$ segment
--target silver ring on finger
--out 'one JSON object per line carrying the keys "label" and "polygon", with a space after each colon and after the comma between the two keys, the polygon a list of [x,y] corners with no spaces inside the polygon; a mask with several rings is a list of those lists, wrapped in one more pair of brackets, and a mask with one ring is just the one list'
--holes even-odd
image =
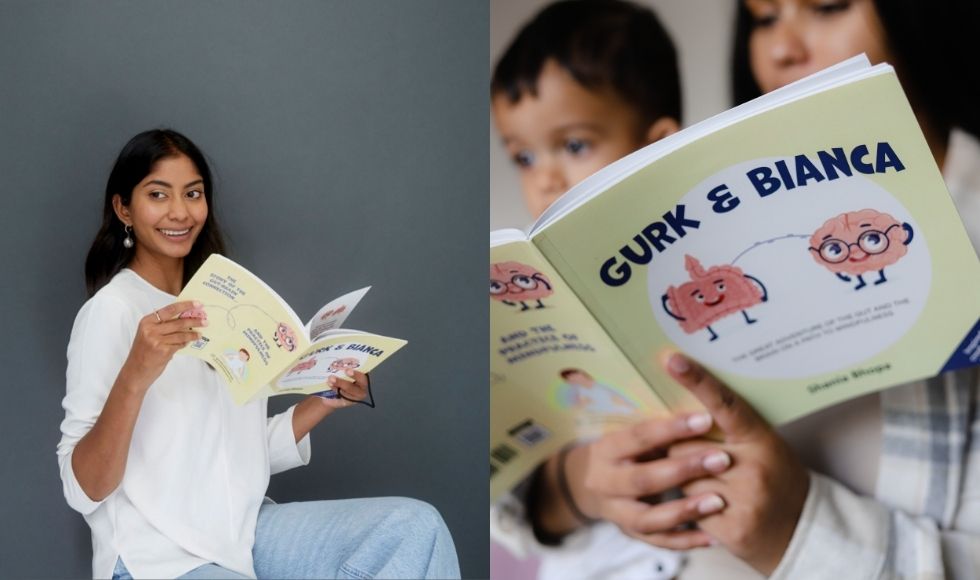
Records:
{"label": "silver ring on finger", "polygon": [[157,310],[154,310],[153,312],[156,317],[158,323],[162,323],[162,320]]}

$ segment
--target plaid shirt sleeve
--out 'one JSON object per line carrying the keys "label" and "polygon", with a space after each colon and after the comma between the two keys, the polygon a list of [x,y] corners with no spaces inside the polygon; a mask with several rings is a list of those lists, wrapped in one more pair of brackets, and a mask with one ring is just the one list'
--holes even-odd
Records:
{"label": "plaid shirt sleeve", "polygon": [[883,448],[879,466],[878,485],[875,498],[859,497],[837,481],[812,473],[810,491],[794,536],[781,563],[771,577],[779,579],[836,578],[890,579],[895,578],[980,578],[980,419],[978,415],[978,373],[976,367],[882,392],[884,419]]}

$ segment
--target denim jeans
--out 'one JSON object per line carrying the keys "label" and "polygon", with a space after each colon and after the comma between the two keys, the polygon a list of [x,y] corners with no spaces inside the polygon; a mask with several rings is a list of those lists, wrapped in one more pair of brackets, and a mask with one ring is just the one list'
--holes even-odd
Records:
{"label": "denim jeans", "polygon": [[[437,510],[427,503],[406,498],[369,498],[274,504],[263,504],[259,511],[253,555],[255,572],[259,578],[458,578],[460,574],[455,548],[450,534]],[[208,564],[187,572],[182,578],[245,578],[215,564]],[[120,558],[112,579],[127,580],[132,578]]]}

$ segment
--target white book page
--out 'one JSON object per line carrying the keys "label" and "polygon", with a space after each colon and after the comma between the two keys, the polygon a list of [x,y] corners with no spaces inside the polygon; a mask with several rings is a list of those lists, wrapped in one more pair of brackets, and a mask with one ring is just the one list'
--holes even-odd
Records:
{"label": "white book page", "polygon": [[371,287],[369,286],[348,293],[330,302],[321,308],[309,321],[306,326],[307,333],[312,342],[318,339],[325,333],[333,329],[339,329],[352,311]]}
{"label": "white book page", "polygon": [[494,247],[496,246],[514,242],[523,242],[528,240],[527,235],[521,230],[513,228],[507,228],[503,229],[490,231],[490,247]]}

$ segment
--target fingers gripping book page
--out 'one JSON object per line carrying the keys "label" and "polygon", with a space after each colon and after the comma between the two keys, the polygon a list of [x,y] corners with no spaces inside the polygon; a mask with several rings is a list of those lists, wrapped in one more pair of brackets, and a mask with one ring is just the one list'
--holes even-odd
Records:
{"label": "fingers gripping book page", "polygon": [[492,500],[518,483],[538,464],[567,444],[578,439],[587,439],[653,415],[666,413],[666,407],[553,269],[530,242],[523,240],[491,246],[490,283],[490,370],[491,416],[490,458]]}

